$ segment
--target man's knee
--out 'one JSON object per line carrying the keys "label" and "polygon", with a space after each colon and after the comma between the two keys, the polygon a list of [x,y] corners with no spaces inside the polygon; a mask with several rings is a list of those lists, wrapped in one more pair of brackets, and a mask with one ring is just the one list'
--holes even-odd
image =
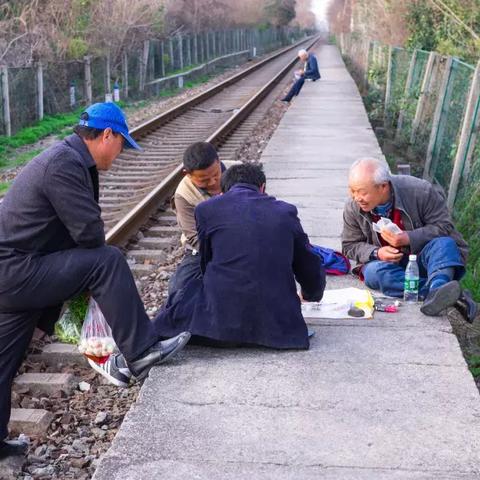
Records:
{"label": "man's knee", "polygon": [[107,263],[111,265],[122,264],[126,263],[125,257],[121,251],[117,247],[111,246],[104,246],[99,248],[99,253],[102,259]]}
{"label": "man's knee", "polygon": [[366,264],[363,268],[362,272],[366,286],[373,289],[379,289],[379,269],[384,262],[378,261],[373,261]]}
{"label": "man's knee", "polygon": [[437,237],[426,244],[422,250],[420,256],[422,262],[430,267],[431,261],[440,268],[451,266],[462,266],[464,264],[460,250],[454,239],[450,237]]}
{"label": "man's knee", "polygon": [[458,249],[458,247],[454,239],[451,237],[443,236],[445,237],[438,237],[431,240],[425,245],[424,249],[427,248],[442,248],[440,249],[449,248],[453,248]]}

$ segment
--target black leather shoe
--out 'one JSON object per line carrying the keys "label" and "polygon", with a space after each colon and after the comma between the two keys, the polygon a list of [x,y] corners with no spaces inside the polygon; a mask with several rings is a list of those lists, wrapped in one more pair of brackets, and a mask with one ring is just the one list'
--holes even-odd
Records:
{"label": "black leather shoe", "polygon": [[468,323],[473,323],[474,320],[478,312],[478,305],[473,299],[470,291],[464,290],[454,306]]}
{"label": "black leather shoe", "polygon": [[437,316],[447,308],[455,305],[461,294],[461,289],[459,283],[455,280],[449,282],[437,289],[430,291],[424,301],[420,309],[423,314],[430,316]]}
{"label": "black leather shoe", "polygon": [[132,362],[128,362],[129,369],[138,381],[144,379],[148,374],[152,366],[160,364],[166,361],[179,351],[183,349],[190,339],[191,335],[189,332],[184,332],[165,341],[159,341],[142,354],[142,356]]}
{"label": "black leather shoe", "polygon": [[27,443],[20,441],[8,440],[0,441],[0,460],[10,456],[18,456],[25,455],[27,451],[28,447]]}

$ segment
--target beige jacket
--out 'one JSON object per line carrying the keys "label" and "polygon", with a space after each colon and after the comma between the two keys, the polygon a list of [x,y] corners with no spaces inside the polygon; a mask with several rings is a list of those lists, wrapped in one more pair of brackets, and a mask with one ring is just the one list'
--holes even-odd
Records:
{"label": "beige jacket", "polygon": [[196,206],[200,203],[210,198],[209,194],[201,190],[195,186],[188,176],[185,176],[176,189],[173,199],[173,207],[176,211],[177,221],[182,232],[181,241],[182,245],[198,251],[199,247],[198,237],[194,212]]}

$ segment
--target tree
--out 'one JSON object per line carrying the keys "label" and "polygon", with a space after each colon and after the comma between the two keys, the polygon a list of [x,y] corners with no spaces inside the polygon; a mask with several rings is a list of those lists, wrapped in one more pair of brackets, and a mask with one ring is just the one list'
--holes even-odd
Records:
{"label": "tree", "polygon": [[277,27],[281,26],[285,26],[289,24],[295,17],[295,12],[296,0],[270,0],[266,5],[265,9],[269,23]]}

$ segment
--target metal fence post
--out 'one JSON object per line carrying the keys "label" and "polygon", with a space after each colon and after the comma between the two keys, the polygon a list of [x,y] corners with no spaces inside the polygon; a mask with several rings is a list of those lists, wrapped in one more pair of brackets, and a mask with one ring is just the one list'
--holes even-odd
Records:
{"label": "metal fence post", "polygon": [[85,91],[85,95],[87,102],[88,106],[92,103],[93,99],[92,89],[91,68],[91,57],[89,56],[85,56],[84,59],[84,71]]}
{"label": "metal fence post", "polygon": [[198,35],[196,34],[194,34],[193,39],[193,61],[196,65],[200,63],[199,59],[198,50]]}
{"label": "metal fence post", "polygon": [[389,47],[388,60],[387,77],[385,93],[384,110],[384,123],[387,124],[388,113],[388,108],[391,100],[392,88],[392,79],[393,57],[393,47],[391,46]]}
{"label": "metal fence post", "polygon": [[365,59],[365,64],[364,75],[363,88],[365,92],[367,92],[369,87],[369,70],[371,59],[372,42],[369,40],[367,40],[366,52]]}
{"label": "metal fence post", "polygon": [[110,52],[108,52],[105,59],[105,94],[110,94],[111,92],[111,75],[110,56]]}
{"label": "metal fence post", "polygon": [[186,64],[189,66],[193,65],[192,64],[191,45],[191,36],[188,36],[186,39],[186,44],[187,48],[186,53],[187,53],[186,60]]}
{"label": "metal fence post", "polygon": [[174,54],[173,41],[171,37],[169,39],[169,61],[170,71],[172,71],[175,69],[174,58]]}
{"label": "metal fence post", "polygon": [[480,60],[477,64],[470,88],[467,106],[463,120],[461,133],[454,163],[454,166],[450,183],[447,202],[450,209],[453,209],[456,198],[460,180],[465,164],[469,163],[472,157],[480,121],[479,109],[480,105]]}
{"label": "metal fence post", "polygon": [[213,58],[215,58],[217,57],[217,53],[216,36],[216,31],[212,32],[212,46]]}
{"label": "metal fence post", "polygon": [[433,175],[430,175],[430,170],[432,163],[434,150],[439,132],[442,115],[444,112],[444,105],[451,92],[451,83],[449,82],[451,75],[453,63],[453,58],[448,56],[445,71],[437,102],[431,130],[424,168],[423,177],[427,179],[432,179]]}
{"label": "metal fence post", "polygon": [[165,61],[165,46],[163,41],[161,41],[160,46],[160,74],[162,78],[166,76]]}
{"label": "metal fence post", "polygon": [[123,89],[124,93],[123,94],[125,99],[128,98],[129,89],[128,80],[129,82],[128,75],[128,56],[127,52],[124,52],[122,56],[122,64],[123,84]]}
{"label": "metal fence post", "polygon": [[204,32],[205,51],[206,53],[206,60],[209,61],[211,57],[211,55],[209,43],[209,32]]}
{"label": "metal fence post", "polygon": [[183,49],[183,43],[181,34],[179,34],[178,37],[178,43],[179,61],[179,69],[182,70],[183,70],[184,66]]}
{"label": "metal fence post", "polygon": [[76,89],[75,82],[72,80],[70,83],[69,90],[70,106],[72,109],[75,108],[76,102]]}
{"label": "metal fence post", "polygon": [[43,74],[43,66],[40,61],[37,65],[36,73],[37,87],[37,111],[38,119],[41,120],[44,118],[44,107]]}
{"label": "metal fence post", "polygon": [[415,141],[417,131],[419,127],[423,112],[426,101],[430,93],[430,89],[432,84],[433,76],[433,69],[437,55],[435,52],[430,52],[425,72],[422,83],[420,94],[418,101],[414,119],[412,125],[412,129],[410,139],[410,144],[413,145]]}
{"label": "metal fence post", "polygon": [[201,34],[200,33],[198,37],[199,51],[199,55],[200,61],[201,63],[205,63],[205,58],[204,45],[203,38]]}
{"label": "metal fence post", "polygon": [[150,43],[148,39],[143,42],[143,49],[141,59],[139,65],[139,91],[144,91],[146,82],[147,71],[148,59],[149,55]]}
{"label": "metal fence post", "polygon": [[9,99],[9,89],[8,70],[8,66],[1,66],[0,69],[2,88],[2,93],[3,115],[3,119],[5,127],[5,136],[10,137],[12,133],[11,128],[10,104]]}
{"label": "metal fence post", "polygon": [[[409,98],[411,87],[412,89],[413,77],[416,63],[419,50],[415,49],[412,55],[407,76],[404,94],[404,99],[405,101]],[[401,132],[403,125],[405,114],[405,102],[399,111],[399,115],[397,124],[397,128],[395,136],[395,141],[398,142],[400,141]]]}

